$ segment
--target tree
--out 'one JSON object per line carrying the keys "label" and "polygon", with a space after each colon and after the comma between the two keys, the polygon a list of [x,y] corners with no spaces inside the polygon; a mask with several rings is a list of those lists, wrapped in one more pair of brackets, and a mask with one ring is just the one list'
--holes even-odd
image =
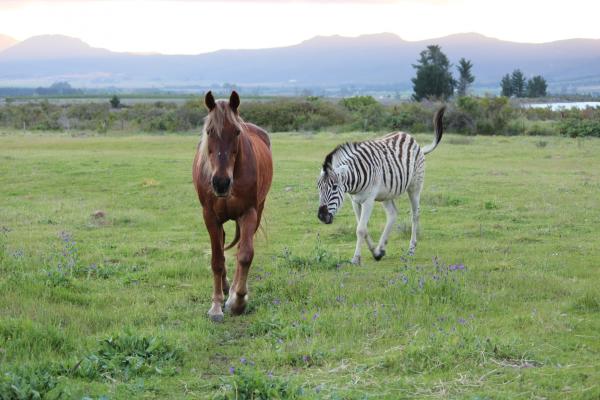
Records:
{"label": "tree", "polygon": [[109,102],[110,102],[112,108],[119,108],[120,106],[120,100],[118,96],[117,95],[113,95]]}
{"label": "tree", "polygon": [[547,92],[547,82],[543,77],[538,75],[528,80],[527,85],[527,97],[542,97],[546,96]]}
{"label": "tree", "polygon": [[467,93],[468,86],[474,82],[475,78],[471,73],[471,69],[473,65],[470,60],[466,60],[465,58],[461,58],[457,67],[459,74],[459,79],[457,85],[457,92],[458,96],[465,96]]}
{"label": "tree", "polygon": [[508,97],[512,96],[513,92],[512,87],[512,83],[511,78],[509,74],[506,74],[502,79],[500,84],[501,86],[501,95],[507,97]]}
{"label": "tree", "polygon": [[526,93],[525,94],[526,79],[524,75],[520,69],[517,69],[512,72],[511,79],[512,93],[517,97],[524,97]]}
{"label": "tree", "polygon": [[427,49],[421,52],[420,57],[417,64],[412,65],[417,71],[416,77],[412,78],[414,94],[413,98],[418,101],[430,97],[445,99],[449,97],[453,94],[456,83],[450,71],[451,65],[446,55],[442,52],[440,47],[436,45],[429,45]]}

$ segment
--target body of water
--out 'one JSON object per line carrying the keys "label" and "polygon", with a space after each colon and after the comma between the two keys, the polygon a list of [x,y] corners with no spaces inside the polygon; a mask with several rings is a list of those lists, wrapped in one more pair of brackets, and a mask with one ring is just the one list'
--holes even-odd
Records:
{"label": "body of water", "polygon": [[524,104],[523,107],[540,108],[551,108],[554,112],[562,109],[571,109],[575,108],[580,109],[584,109],[590,107],[600,107],[600,101],[591,101],[587,102],[565,102],[543,103],[534,103]]}

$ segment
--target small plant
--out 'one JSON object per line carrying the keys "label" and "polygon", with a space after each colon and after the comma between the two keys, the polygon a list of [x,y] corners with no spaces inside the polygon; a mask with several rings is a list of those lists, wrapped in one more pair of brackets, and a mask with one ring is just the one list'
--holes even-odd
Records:
{"label": "small plant", "polygon": [[57,377],[52,373],[51,368],[30,367],[22,366],[14,370],[0,373],[0,399],[5,400],[23,400],[46,399],[58,399],[64,394],[62,389],[59,388],[59,382]]}
{"label": "small plant", "polygon": [[60,286],[69,286],[71,279],[74,276],[75,270],[78,265],[78,250],[76,244],[71,234],[65,231],[60,231],[59,236],[62,242],[62,248],[54,259],[54,266],[45,270],[47,277],[46,284],[53,287]]}
{"label": "small plant", "polygon": [[498,209],[498,205],[493,201],[486,201],[484,204],[484,208],[487,210],[493,210]]}
{"label": "small plant", "polygon": [[302,388],[290,380],[276,377],[270,372],[266,374],[244,360],[241,367],[230,367],[229,371],[231,376],[225,379],[221,387],[222,393],[215,398],[220,399],[251,399],[258,400],[287,399],[291,400],[304,398]]}
{"label": "small plant", "polygon": [[171,375],[175,373],[177,366],[181,363],[183,353],[181,349],[170,344],[163,338],[153,336],[149,337],[135,335],[129,331],[119,335],[101,340],[96,351],[87,355],[73,367],[74,374],[80,377],[94,380],[105,379],[112,381],[118,379],[126,381],[135,376],[150,375]]}
{"label": "small plant", "polygon": [[291,250],[287,247],[283,248],[282,255],[277,258],[281,261],[277,264],[282,268],[303,269],[314,269],[312,268],[326,269],[337,268],[342,262],[341,260],[333,256],[322,244],[320,239],[320,235],[317,235],[316,243],[309,255],[305,256],[297,256],[293,255]]}

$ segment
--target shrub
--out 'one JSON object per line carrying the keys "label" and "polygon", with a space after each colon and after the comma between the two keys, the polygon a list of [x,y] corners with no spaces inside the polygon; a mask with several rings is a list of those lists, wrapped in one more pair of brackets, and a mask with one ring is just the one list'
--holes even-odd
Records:
{"label": "shrub", "polygon": [[600,120],[568,118],[562,121],[559,126],[559,132],[563,135],[575,138],[576,137],[600,137]]}

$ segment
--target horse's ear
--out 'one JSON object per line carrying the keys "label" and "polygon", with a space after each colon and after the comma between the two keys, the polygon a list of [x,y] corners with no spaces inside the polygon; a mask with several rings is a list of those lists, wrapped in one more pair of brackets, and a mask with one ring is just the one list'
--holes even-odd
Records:
{"label": "horse's ear", "polygon": [[232,92],[229,101],[229,105],[233,111],[237,113],[237,110],[240,104],[240,99],[238,94],[235,90],[233,91]]}
{"label": "horse's ear", "polygon": [[208,91],[205,96],[205,104],[207,108],[211,111],[216,107],[216,103],[211,91]]}

